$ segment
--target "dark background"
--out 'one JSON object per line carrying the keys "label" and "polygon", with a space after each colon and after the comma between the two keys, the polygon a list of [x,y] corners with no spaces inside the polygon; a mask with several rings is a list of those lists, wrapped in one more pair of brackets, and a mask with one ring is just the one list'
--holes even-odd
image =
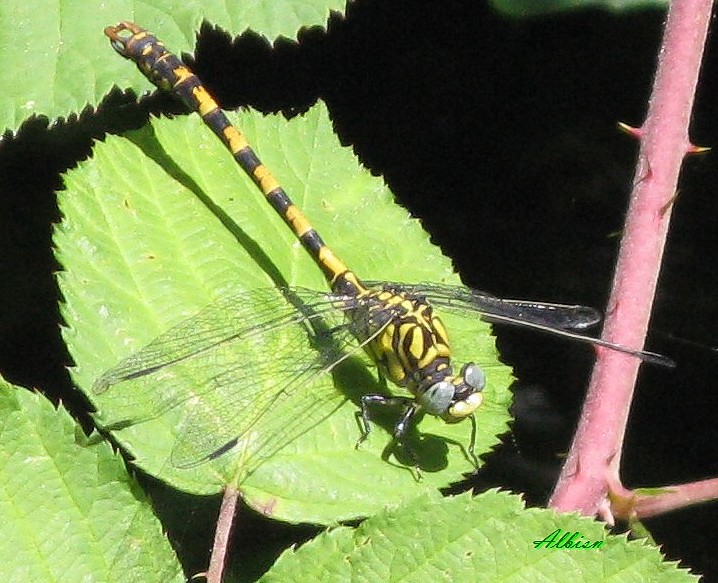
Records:
{"label": "dark background", "polygon": [[[453,259],[466,284],[505,296],[605,305],[637,149],[636,142],[616,130],[617,120],[638,126],[643,121],[665,15],[659,12],[636,12],[622,17],[592,10],[523,22],[503,20],[476,0],[433,2],[419,0],[387,2],[358,0],[344,18],[332,17],[327,31],[303,31],[298,44],[280,40],[274,47],[249,34],[235,41],[206,25],[199,36],[195,69],[226,109],[249,105],[265,112],[301,113],[320,98],[326,101],[342,143],[350,144],[363,164],[386,179],[400,203],[421,219],[434,240]],[[661,276],[649,347],[677,360],[676,370],[643,367],[628,431],[622,479],[629,487],[666,485],[718,475],[715,382],[718,371],[716,347],[718,246],[715,153],[686,162]],[[0,302],[0,372],[10,380],[63,400],[84,422],[81,403],[74,401],[65,366],[70,362],[60,338],[51,241],[52,224],[59,220],[54,190],[61,187],[59,174],[90,154],[91,138],[143,125],[149,111],[181,111],[171,99],[157,95],[136,106],[132,98],[116,92],[97,111],[49,128],[46,120],[33,120],[0,144]],[[501,329],[497,338],[504,360],[514,366],[517,377],[514,432],[470,486],[498,485],[525,493],[529,503],[542,504],[550,492],[580,408],[591,361],[591,349],[525,332]],[[649,521],[648,527],[667,555],[711,580],[718,580],[716,552],[718,504],[712,503]],[[693,142],[710,146],[716,143],[716,48],[709,42],[692,125]],[[252,554],[252,541],[266,547],[274,536],[278,547],[311,534],[254,518],[247,509],[235,555]],[[196,528],[185,524],[169,528],[178,547],[205,546],[217,500],[195,503]],[[190,542],[189,531],[204,530],[199,540]]]}

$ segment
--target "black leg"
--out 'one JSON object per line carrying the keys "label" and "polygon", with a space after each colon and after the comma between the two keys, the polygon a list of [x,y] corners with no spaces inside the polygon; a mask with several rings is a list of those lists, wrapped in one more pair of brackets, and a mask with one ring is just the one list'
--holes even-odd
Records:
{"label": "black leg", "polygon": [[[377,394],[362,395],[361,402],[361,409],[357,413],[357,419],[360,425],[361,435],[356,444],[358,448],[366,439],[370,433],[371,429],[370,425],[371,417],[369,411],[369,407],[374,405],[387,406],[402,406],[406,408],[406,411],[395,427],[394,438],[399,437],[402,441],[409,421],[414,414],[415,404],[412,399],[405,397],[389,397]],[[408,411],[412,411],[410,415]]]}
{"label": "black leg", "polygon": [[405,408],[401,417],[395,426],[393,434],[393,441],[394,445],[399,447],[410,460],[412,465],[417,466],[417,456],[406,441],[407,432],[410,430],[412,421],[418,409],[416,402],[412,399],[407,397],[387,397],[383,395],[376,394],[362,395],[361,402],[361,410],[357,412],[357,419],[360,425],[361,435],[356,445],[357,448],[365,441],[371,431],[369,407],[375,405],[401,407]]}
{"label": "black leg", "polygon": [[470,459],[474,464],[476,469],[478,469],[480,464],[478,459],[475,453],[475,445],[477,430],[477,426],[474,413],[469,416],[471,424],[471,432],[470,443],[468,448],[468,452]]}
{"label": "black leg", "polygon": [[411,461],[411,463],[418,473],[418,457],[406,440],[406,435],[411,425],[412,420],[418,410],[418,406],[415,401],[409,401],[405,410],[402,416],[395,426],[393,435],[394,441]]}

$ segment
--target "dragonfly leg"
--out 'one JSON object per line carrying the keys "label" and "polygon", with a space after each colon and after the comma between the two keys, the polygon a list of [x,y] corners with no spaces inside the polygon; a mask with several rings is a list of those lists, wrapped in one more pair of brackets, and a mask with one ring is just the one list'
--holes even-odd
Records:
{"label": "dragonfly leg", "polygon": [[418,407],[413,399],[406,397],[389,397],[377,394],[362,395],[361,402],[361,409],[357,413],[357,419],[360,425],[361,434],[356,444],[357,449],[366,440],[370,433],[371,429],[371,419],[369,411],[370,407],[376,405],[384,406],[403,407],[404,411],[401,417],[394,427],[393,436],[394,443],[400,447],[408,457],[415,461],[417,457],[406,442],[406,434],[417,411]]}
{"label": "dragonfly leg", "polygon": [[477,432],[477,425],[474,413],[469,418],[471,425],[471,435],[468,450],[470,461],[474,463],[475,468],[479,468],[480,464],[479,460],[475,453],[475,444]]}

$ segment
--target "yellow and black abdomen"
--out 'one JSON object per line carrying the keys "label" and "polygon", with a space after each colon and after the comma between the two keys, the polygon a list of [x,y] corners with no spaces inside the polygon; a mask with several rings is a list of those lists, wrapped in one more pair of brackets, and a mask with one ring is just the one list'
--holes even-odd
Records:
{"label": "yellow and black abdomen", "polygon": [[334,291],[343,292],[364,289],[358,279],[329,248],[301,211],[291,200],[278,181],[251,148],[243,134],[231,123],[216,101],[204,87],[198,77],[177,57],[168,51],[162,42],[145,30],[130,22],[124,22],[115,27],[107,27],[104,32],[111,40],[113,48],[121,55],[135,62],[142,73],[157,86],[176,95],[189,110],[197,112],[208,126],[229,150],[238,164],[259,188],[269,203],[290,228],[321,269]]}

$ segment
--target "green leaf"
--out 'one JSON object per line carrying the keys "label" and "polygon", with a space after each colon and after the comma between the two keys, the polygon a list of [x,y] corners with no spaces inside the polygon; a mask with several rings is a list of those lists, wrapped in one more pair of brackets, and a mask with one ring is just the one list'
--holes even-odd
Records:
{"label": "green leaf", "polygon": [[331,11],[343,13],[346,0],[259,0],[252,2],[227,2],[215,0],[205,0],[201,3],[176,0],[148,0],[138,3],[121,0],[89,3],[85,0],[60,0],[39,9],[36,4],[17,0],[3,0],[0,4],[0,22],[13,24],[0,29],[0,86],[5,89],[0,96],[0,127],[15,129],[31,115],[43,115],[53,119],[79,113],[88,106],[96,107],[113,86],[133,89],[137,95],[155,88],[133,67],[129,67],[111,48],[103,32],[104,28],[124,20],[131,20],[156,34],[177,52],[193,51],[195,35],[204,19],[235,37],[250,29],[272,42],[281,36],[294,40],[301,27],[325,26]]}
{"label": "green leaf", "polygon": [[57,410],[39,395],[15,388],[0,379],[0,515],[5,536],[0,537],[0,580],[9,582],[51,581],[184,581],[179,564],[144,494],[127,472],[122,461],[104,441],[92,446],[78,444],[75,437],[78,429],[72,419],[62,410]]}
{"label": "green leaf", "polygon": [[623,12],[647,9],[665,9],[668,4],[668,0],[543,0],[539,2],[532,0],[489,0],[494,9],[505,16],[513,18],[528,18],[581,9],[601,9],[611,12],[619,13]]}
{"label": "green leaf", "polygon": [[[147,382],[123,383],[98,396],[89,389],[104,371],[210,303],[247,290],[266,288],[274,295],[277,283],[327,290],[321,272],[220,143],[196,116],[159,120],[125,138],[110,137],[96,145],[93,157],[65,176],[66,190],[58,196],[64,220],[55,233],[58,260],[66,269],[58,276],[64,299],[65,337],[76,364],[72,377],[103,412],[99,422],[111,427],[136,406],[139,418],[151,418],[113,433],[141,468],[180,489],[201,494],[219,492],[226,483],[240,482],[245,501],[266,514],[289,521],[327,523],[372,513],[389,501],[397,501],[457,480],[473,467],[464,453],[472,431],[468,422],[449,425],[438,419],[425,417],[418,426],[423,438],[420,453],[429,452],[420,482],[406,467],[382,460],[394,416],[388,416],[358,451],[354,446],[360,434],[356,419],[358,395],[378,390],[374,368],[355,363],[339,372],[339,378],[324,375],[308,386],[294,385],[290,392],[305,400],[321,394],[326,401],[317,412],[329,415],[320,423],[305,420],[306,410],[291,409],[292,400],[263,419],[256,429],[279,423],[307,423],[307,430],[246,477],[239,455],[226,454],[214,463],[179,470],[170,461],[182,420],[196,409],[192,400],[153,416],[150,412],[164,390]],[[385,185],[360,167],[349,149],[339,146],[324,107],[320,105],[293,121],[249,113],[231,116],[335,252],[363,278],[392,281],[460,283],[449,262],[430,242],[418,222],[395,204]],[[478,412],[477,454],[488,452],[508,425],[510,370],[498,363],[488,326],[475,317],[444,316],[458,364],[472,360],[484,368],[489,378],[485,404]],[[258,366],[254,358],[287,358],[286,348],[266,347],[263,354],[246,355],[246,367]],[[231,419],[248,411],[224,406],[217,418]],[[308,345],[291,355],[304,358]],[[211,418],[205,420],[207,433],[214,431]]]}
{"label": "green leaf", "polygon": [[[300,548],[285,551],[261,582],[314,581],[418,582],[429,581],[473,582],[520,581],[607,581],[632,583],[636,581],[698,581],[697,577],[677,568],[677,563],[664,562],[659,551],[639,541],[628,541],[625,536],[613,536],[592,519],[571,515],[557,515],[551,510],[525,509],[519,497],[492,490],[475,498],[468,494],[444,499],[435,493],[424,495],[395,508],[388,508],[355,528],[342,527],[329,530]],[[549,543],[537,543],[553,537],[558,543],[565,534],[564,542],[598,544],[598,548],[547,548]]]}

